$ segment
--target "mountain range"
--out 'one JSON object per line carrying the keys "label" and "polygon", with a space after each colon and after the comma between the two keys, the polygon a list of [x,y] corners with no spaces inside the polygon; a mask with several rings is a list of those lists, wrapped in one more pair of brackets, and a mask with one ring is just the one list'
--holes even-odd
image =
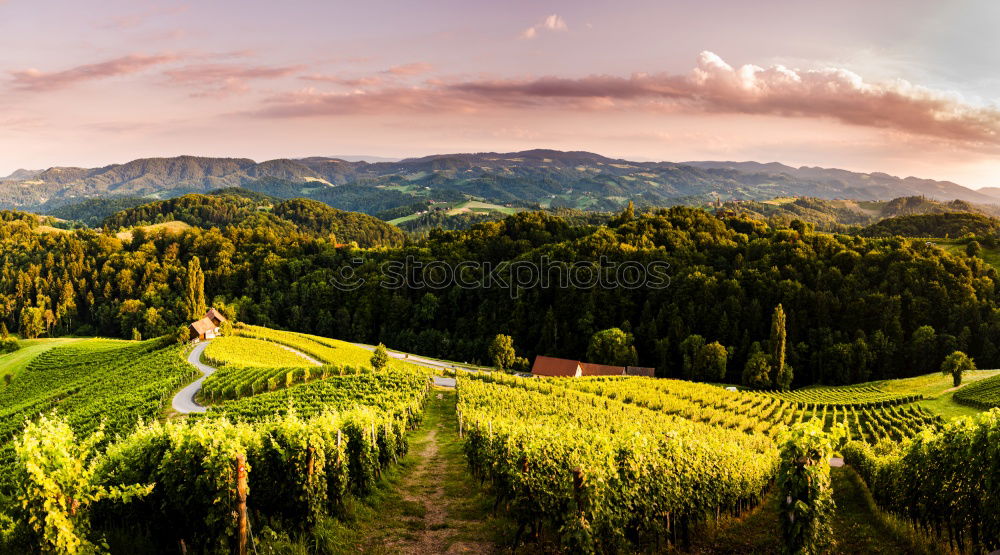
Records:
{"label": "mountain range", "polygon": [[140,159],[98,168],[55,167],[39,171],[19,170],[0,180],[0,208],[45,212],[91,198],[124,197],[171,198],[194,192],[206,192],[227,187],[240,187],[281,198],[309,197],[341,209],[373,213],[436,201],[458,201],[473,198],[510,206],[596,210],[614,210],[631,200],[640,206],[703,202],[714,200],[763,200],[786,196],[804,196],[828,199],[886,200],[906,196],[921,196],[942,200],[958,199],[983,204],[1000,204],[1000,189],[973,190],[952,182],[814,167],[793,167],[778,163],[697,161],[693,162],[640,162],[608,158],[595,153],[531,150],[511,153],[444,154],[392,161],[373,162],[327,157],[270,160],[258,163],[250,159],[185,156]]}

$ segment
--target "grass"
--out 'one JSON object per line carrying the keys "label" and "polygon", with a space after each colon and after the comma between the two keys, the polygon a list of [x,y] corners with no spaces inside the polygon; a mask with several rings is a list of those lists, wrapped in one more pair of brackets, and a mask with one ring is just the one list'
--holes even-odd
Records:
{"label": "grass", "polygon": [[[908,528],[888,517],[876,508],[868,490],[855,471],[849,467],[831,468],[831,485],[836,506],[832,525],[837,544],[830,552],[837,553],[926,553],[936,551],[911,533]],[[757,509],[741,518],[724,517],[718,523],[705,525],[693,534],[692,553],[723,553],[727,554],[760,553],[780,553],[782,549],[779,521],[779,496],[776,485]]]}
{"label": "grass", "polygon": [[794,197],[777,197],[770,200],[764,201],[762,202],[766,204],[776,205],[780,205],[793,203],[797,199]]}
{"label": "grass", "polygon": [[[19,341],[21,348],[17,351],[0,356],[0,376],[11,375],[13,379],[27,366],[30,361],[40,354],[54,347],[71,343],[82,340],[82,338],[45,338],[37,339],[23,340]],[[0,382],[0,387],[4,383]]]}
{"label": "grass", "polygon": [[[453,203],[439,203],[430,207],[429,210],[439,209],[443,209],[447,215],[455,215],[463,213],[478,213],[483,214],[497,212],[506,215],[510,215],[516,213],[522,209],[510,207],[474,200],[469,200]],[[417,219],[423,215],[419,212],[393,219],[388,221],[389,224],[396,225]]]}
{"label": "grass", "polygon": [[[953,384],[951,376],[938,373],[933,373],[925,375],[909,378],[873,382],[863,385],[875,385],[888,392],[920,394],[925,398],[917,402],[921,407],[946,419],[962,416],[973,416],[983,411],[972,407],[961,405],[953,400]],[[1000,374],[1000,370],[978,370],[967,372],[963,377],[963,384],[967,384]]]}
{"label": "grass", "polygon": [[833,524],[834,536],[838,541],[834,551],[838,553],[918,553],[937,552],[937,549],[930,548],[917,538],[906,528],[889,518],[876,507],[869,491],[859,475],[851,467],[831,468],[831,484],[833,488],[836,507],[836,517]]}
{"label": "grass", "polygon": [[[966,244],[957,239],[951,239],[937,238],[930,240],[941,248],[956,256],[965,257]],[[1000,249],[996,248],[988,248],[984,246],[982,249],[981,258],[988,264],[999,270],[1000,270]],[[924,242],[924,239],[919,240]]]}
{"label": "grass", "polygon": [[423,423],[409,435],[409,452],[400,462],[385,471],[374,491],[364,497],[348,499],[342,512],[334,518],[323,518],[311,533],[292,537],[267,530],[258,534],[260,552],[302,553],[424,553],[464,552],[485,553],[497,551],[496,546],[511,542],[515,528],[510,520],[493,512],[493,499],[468,472],[462,445],[455,428],[455,392],[450,390],[437,389],[431,392]]}
{"label": "grass", "polygon": [[[174,233],[186,230],[191,228],[191,226],[184,222],[175,220],[166,222],[144,226],[140,226],[139,229],[150,232],[164,229]],[[123,241],[131,241],[132,237],[132,230],[126,230],[116,234],[117,238]]]}

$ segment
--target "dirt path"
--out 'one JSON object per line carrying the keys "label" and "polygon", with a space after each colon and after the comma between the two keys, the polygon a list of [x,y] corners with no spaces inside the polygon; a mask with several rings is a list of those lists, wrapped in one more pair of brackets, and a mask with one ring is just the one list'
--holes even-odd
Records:
{"label": "dirt path", "polygon": [[322,363],[314,358],[298,350],[288,346],[278,344],[281,348],[298,356],[308,362],[314,366],[322,366]]}
{"label": "dirt path", "polygon": [[497,543],[511,528],[507,521],[491,514],[492,501],[481,489],[477,480],[469,474],[460,440],[455,429],[455,392],[445,389],[435,389],[427,409],[423,426],[411,435],[409,453],[402,462],[398,473],[385,484],[384,497],[380,498],[366,522],[358,522],[362,539],[359,551],[371,553],[395,553],[418,554],[445,553],[497,553]]}

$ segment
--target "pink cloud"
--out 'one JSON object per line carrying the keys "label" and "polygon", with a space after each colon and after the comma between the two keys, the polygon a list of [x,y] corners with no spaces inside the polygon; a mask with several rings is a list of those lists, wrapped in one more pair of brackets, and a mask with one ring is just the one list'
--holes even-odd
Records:
{"label": "pink cloud", "polygon": [[143,24],[148,20],[160,16],[169,16],[182,14],[188,11],[189,6],[185,4],[158,8],[153,8],[140,12],[116,16],[112,18],[99,26],[104,28],[119,29],[128,29],[136,27]]}
{"label": "pink cloud", "polygon": [[537,33],[544,31],[568,31],[568,26],[563,18],[556,14],[551,14],[541,21],[541,22],[526,29],[521,32],[520,37],[524,39],[532,39],[539,35]]}
{"label": "pink cloud", "polygon": [[332,83],[353,88],[362,87],[371,87],[383,84],[383,79],[376,76],[371,76],[355,78],[347,78],[336,75],[318,74],[309,74],[298,78],[306,81]]}
{"label": "pink cloud", "polygon": [[243,93],[249,90],[248,80],[258,80],[275,79],[285,77],[302,69],[302,66],[249,66],[214,64],[200,64],[173,69],[163,72],[170,83],[177,85],[191,86],[197,90],[191,96],[200,97],[220,97]]}
{"label": "pink cloud", "polygon": [[849,70],[838,68],[799,70],[777,65],[765,68],[748,64],[735,69],[712,52],[701,52],[696,67],[687,74],[634,74],[627,77],[598,75],[576,78],[548,76],[530,79],[510,79],[451,82],[431,81],[417,87],[391,86],[376,90],[343,94],[307,90],[272,98],[257,114],[266,117],[299,117],[361,113],[406,112],[470,112],[510,109],[614,110],[644,112],[756,114],[794,118],[823,118],[858,126],[882,128],[909,134],[969,143],[1000,145],[1000,110],[993,107],[978,107],[965,102],[956,94],[933,90],[900,80],[884,83],[868,82]]}
{"label": "pink cloud", "polygon": [[421,62],[417,62],[401,65],[394,66],[383,72],[396,76],[411,76],[426,73],[433,69],[432,64]]}
{"label": "pink cloud", "polygon": [[176,60],[178,56],[171,54],[163,54],[149,55],[134,54],[98,63],[82,65],[58,72],[47,73],[36,69],[17,70],[11,72],[13,86],[18,89],[35,92],[47,91],[65,88],[80,82],[107,78],[139,72],[150,67]]}

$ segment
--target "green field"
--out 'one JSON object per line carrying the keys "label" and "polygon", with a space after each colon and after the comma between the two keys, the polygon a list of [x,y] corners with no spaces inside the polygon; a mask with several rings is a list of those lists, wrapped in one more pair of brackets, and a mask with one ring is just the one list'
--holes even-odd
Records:
{"label": "green field", "polygon": [[[450,215],[455,215],[463,213],[499,213],[505,215],[511,215],[523,209],[509,207],[473,200],[466,200],[466,201],[447,203],[437,203],[428,208],[431,210],[441,210]],[[388,221],[388,223],[396,225],[417,219],[425,214],[418,213],[414,213]]]}
{"label": "green field", "polygon": [[[939,247],[957,256],[965,257],[966,244],[957,239],[934,238],[929,240]],[[981,256],[985,262],[995,268],[1000,269],[1000,248],[991,248],[983,247]]]}
{"label": "green field", "polygon": [[[20,350],[0,356],[0,376],[10,375],[13,379],[33,359],[40,354],[57,346],[64,345],[83,340],[79,338],[42,338],[44,339],[19,340]],[[4,382],[0,382],[1,388]]]}
{"label": "green field", "polygon": [[[958,403],[953,400],[954,390],[952,383],[952,377],[938,373],[927,375],[903,379],[874,382],[870,384],[890,392],[902,394],[917,394],[922,396],[923,400],[916,402],[923,408],[944,418],[951,418],[961,416],[974,416],[982,411]],[[965,373],[963,377],[963,386],[993,376],[1000,375],[1000,370],[978,370]]]}

